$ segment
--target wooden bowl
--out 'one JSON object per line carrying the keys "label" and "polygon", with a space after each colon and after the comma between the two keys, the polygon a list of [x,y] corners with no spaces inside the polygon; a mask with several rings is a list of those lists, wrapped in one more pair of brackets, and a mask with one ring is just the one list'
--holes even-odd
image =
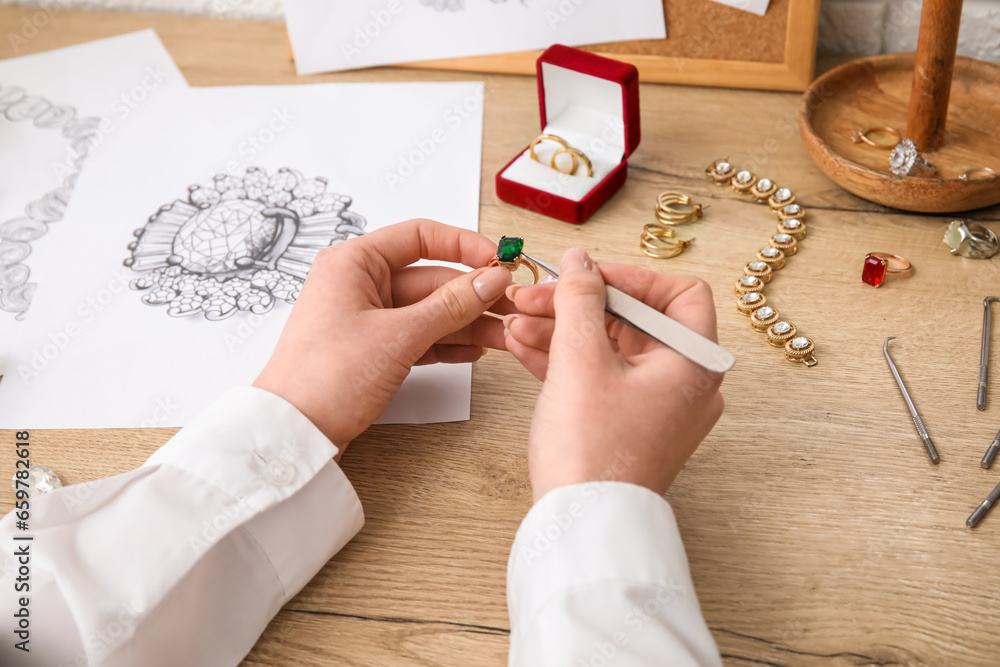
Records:
{"label": "wooden bowl", "polygon": [[[823,172],[839,185],[856,195],[876,203],[909,211],[946,214],[1000,204],[1000,65],[961,57],[956,59],[946,128],[948,134],[941,150],[923,154],[938,170],[931,178],[893,175],[889,169],[890,150],[853,142],[853,132],[884,126],[897,128],[904,138],[914,66],[914,54],[891,54],[860,59],[833,69],[816,80],[804,95],[799,108],[800,132],[808,152]],[[962,180],[958,177],[972,167],[989,167],[999,173],[990,177]]]}

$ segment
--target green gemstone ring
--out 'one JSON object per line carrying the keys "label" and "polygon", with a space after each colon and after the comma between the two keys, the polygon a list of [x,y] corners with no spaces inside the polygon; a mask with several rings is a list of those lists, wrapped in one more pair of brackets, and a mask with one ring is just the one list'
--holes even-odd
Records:
{"label": "green gemstone ring", "polygon": [[529,269],[533,275],[533,284],[538,284],[539,276],[538,270],[534,263],[530,260],[522,256],[522,252],[524,245],[524,240],[520,237],[512,237],[502,236],[498,244],[496,255],[488,264],[489,267],[501,266],[506,268],[513,272],[517,270],[522,265]]}

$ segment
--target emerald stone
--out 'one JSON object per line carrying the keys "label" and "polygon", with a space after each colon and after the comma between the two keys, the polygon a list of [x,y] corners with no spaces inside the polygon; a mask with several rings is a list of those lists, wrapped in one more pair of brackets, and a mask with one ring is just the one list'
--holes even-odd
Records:
{"label": "emerald stone", "polygon": [[513,264],[517,262],[521,256],[522,251],[524,244],[523,238],[519,237],[509,237],[503,236],[498,243],[496,257],[497,261],[502,264]]}

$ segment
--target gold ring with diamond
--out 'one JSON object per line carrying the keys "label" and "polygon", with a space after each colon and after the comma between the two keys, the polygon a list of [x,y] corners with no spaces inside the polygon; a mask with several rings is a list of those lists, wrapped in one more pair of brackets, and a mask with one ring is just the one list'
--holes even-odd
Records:
{"label": "gold ring with diamond", "polygon": [[522,266],[527,267],[533,276],[533,284],[538,284],[539,274],[537,266],[530,260],[522,256],[522,252],[524,243],[523,238],[502,236],[498,244],[496,254],[486,266],[491,267],[501,266],[509,269],[512,273]]}
{"label": "gold ring with diamond", "polygon": [[[550,167],[568,175],[575,175],[578,165],[578,159],[583,162],[587,169],[587,177],[593,177],[593,166],[591,160],[581,151],[575,147],[569,146],[557,150],[552,156],[550,163]],[[569,171],[561,169],[556,162],[559,155],[568,154],[573,158],[572,167]]]}

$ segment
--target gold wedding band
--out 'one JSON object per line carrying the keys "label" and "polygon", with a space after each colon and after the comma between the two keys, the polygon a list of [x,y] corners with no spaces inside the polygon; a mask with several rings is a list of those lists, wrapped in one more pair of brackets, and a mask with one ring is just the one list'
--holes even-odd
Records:
{"label": "gold wedding band", "polygon": [[[571,146],[558,149],[553,155],[550,161],[550,167],[568,175],[575,175],[578,165],[578,159],[583,162],[587,169],[587,177],[593,176],[593,168],[591,160],[580,150]],[[573,159],[571,171],[566,171],[560,168],[556,163],[557,157],[562,154],[569,154]]]}
{"label": "gold wedding band", "polygon": [[532,142],[529,147],[529,153],[532,160],[540,162],[535,151],[535,146],[542,141],[552,141],[559,144],[564,148],[568,148],[569,144],[566,140],[556,135],[548,134],[537,136]]}
{"label": "gold wedding band", "polygon": [[[886,126],[872,127],[859,132],[856,129],[852,134],[852,141],[855,143],[863,143],[876,148],[887,150],[893,149],[902,139],[902,135],[897,129]],[[882,133],[891,137],[891,143],[878,142],[868,135],[877,133]]]}

